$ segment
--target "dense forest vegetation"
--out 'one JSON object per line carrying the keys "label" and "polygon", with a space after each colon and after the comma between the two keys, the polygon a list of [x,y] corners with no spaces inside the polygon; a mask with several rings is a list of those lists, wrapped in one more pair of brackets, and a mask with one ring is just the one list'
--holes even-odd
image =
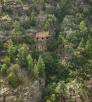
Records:
{"label": "dense forest vegetation", "polygon": [[[0,97],[3,97],[3,99],[0,98],[0,102],[92,102],[92,0],[0,0],[0,83],[1,89]],[[20,96],[20,92],[19,87],[22,91],[23,87],[29,87],[30,92],[29,93],[33,95],[29,97],[29,100],[24,101]],[[11,91],[17,90],[16,94],[13,95],[17,98],[14,100],[10,101],[6,98],[7,96],[3,91],[7,86]],[[40,96],[38,92],[34,93],[30,88],[34,82],[38,82],[39,86],[39,92],[42,91]],[[36,97],[36,100],[31,101],[31,97],[35,96],[36,93],[41,98]],[[33,89],[36,90],[36,88]]]}

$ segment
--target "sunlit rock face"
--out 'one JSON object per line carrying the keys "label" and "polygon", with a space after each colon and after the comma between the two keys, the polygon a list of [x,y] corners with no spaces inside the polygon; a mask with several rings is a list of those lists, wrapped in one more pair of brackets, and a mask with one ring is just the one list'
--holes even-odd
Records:
{"label": "sunlit rock face", "polygon": [[39,32],[37,33],[36,34],[36,39],[38,43],[37,42],[36,48],[41,51],[43,51],[47,50],[47,47],[46,42],[48,41],[49,37],[50,37],[49,32]]}
{"label": "sunlit rock face", "polygon": [[[19,87],[15,89],[11,88],[8,84],[9,83],[3,80],[0,82],[1,87],[0,88],[1,92],[0,90],[0,102],[9,102],[18,100],[18,99],[22,101],[23,102],[41,102],[43,90],[45,86],[45,82],[44,79],[40,79],[40,81],[37,80],[32,82],[30,80],[25,82],[25,84],[19,86]],[[27,83],[28,82],[30,83]]]}
{"label": "sunlit rock face", "polygon": [[88,97],[89,101],[87,102],[92,102],[92,78],[90,78],[90,79],[85,81],[84,83],[87,90]]}
{"label": "sunlit rock face", "polygon": [[21,100],[18,102],[41,102],[43,93],[45,86],[45,78],[40,78],[33,80],[31,79],[33,78],[29,78],[26,71],[22,70],[20,73],[23,79],[22,85],[21,83],[17,88],[14,88],[10,86],[8,81],[6,80],[8,79],[2,78],[4,79],[0,79],[0,102],[16,102],[16,100]]}

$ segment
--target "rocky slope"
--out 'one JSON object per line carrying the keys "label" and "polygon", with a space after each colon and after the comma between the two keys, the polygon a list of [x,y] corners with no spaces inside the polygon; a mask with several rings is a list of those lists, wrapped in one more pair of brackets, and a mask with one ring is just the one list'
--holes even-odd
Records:
{"label": "rocky slope", "polygon": [[[50,0],[48,1],[42,0],[36,1],[38,0],[33,0],[33,2],[30,0],[4,0],[4,2],[1,2],[0,7],[0,69],[4,62],[2,59],[7,55],[10,57],[10,56],[8,52],[11,51],[11,53],[14,49],[9,49],[9,51],[7,51],[7,46],[11,45],[15,47],[15,42],[18,47],[16,49],[21,48],[18,44],[22,45],[25,41],[29,48],[29,52],[26,52],[33,54],[38,50],[37,54],[41,51],[40,53],[43,54],[46,52],[51,52],[57,55],[58,60],[62,62],[58,62],[60,63],[64,63],[61,65],[66,65],[66,62],[70,59],[72,59],[73,53],[75,59],[76,55],[76,54],[81,54],[76,58],[80,58],[76,60],[78,61],[78,65],[75,62],[71,65],[76,64],[74,67],[77,65],[77,67],[81,69],[80,64],[81,59],[82,57],[83,59],[86,55],[86,54],[75,47],[79,45],[78,44],[82,36],[87,40],[84,36],[85,34],[80,36],[74,33],[79,33],[88,29],[85,26],[87,25],[84,23],[87,22],[88,28],[89,26],[87,33],[92,27],[92,21],[91,23],[92,18],[91,13],[92,13],[91,0],[85,1],[87,0],[69,0],[71,1],[63,0],[65,1],[61,2],[58,0]],[[21,68],[20,75],[22,79],[22,83],[16,88],[12,88],[9,84],[6,75],[2,76],[1,72],[0,75],[0,102],[44,102],[56,102],[54,101],[55,94],[52,94],[51,99],[52,101],[46,100],[47,101],[44,100],[51,96],[48,94],[43,101],[42,97],[43,98],[45,93],[43,92],[47,91],[48,83],[47,83],[50,78],[54,79],[53,76],[48,79],[45,79],[49,77],[48,75],[44,77],[37,78],[33,80],[33,79],[25,69],[26,61],[22,62]],[[65,92],[64,95],[58,87],[60,87],[58,80],[60,81],[58,77],[56,81],[57,86],[53,90],[56,88],[56,95],[58,96],[59,93],[59,102],[92,102],[92,79],[85,81],[83,87],[85,88],[80,88],[80,84],[75,81],[76,80],[65,83],[66,88],[63,91]],[[21,50],[17,50],[14,54],[15,54],[11,60],[10,62],[14,64],[18,62],[18,60],[16,56],[24,60],[21,55],[26,53],[25,48],[21,47],[24,48]],[[55,48],[50,50],[48,47],[49,43],[52,39],[56,39],[49,45],[55,45]],[[24,53],[17,55],[18,51],[22,52],[22,50],[24,50]],[[33,57],[39,57],[37,56],[39,55],[34,54]],[[80,23],[82,19],[83,20],[86,21],[85,22]],[[57,41],[57,39],[62,40],[61,42]],[[56,67],[55,70],[51,72],[53,73],[56,69],[56,73],[57,72]],[[34,63],[38,62],[34,59]],[[54,65],[53,63],[52,67],[52,71],[53,69]],[[83,28],[79,29],[80,25]],[[58,33],[63,35],[62,36],[58,35]],[[62,66],[60,70],[64,69],[63,68]],[[75,53],[73,52],[77,51],[77,53]],[[48,60],[47,64],[50,62]],[[59,75],[62,76],[63,73]],[[72,74],[75,71],[73,70]],[[67,68],[65,68],[65,72]],[[69,71],[71,71],[71,67]],[[45,59],[49,59],[50,61],[50,58]],[[69,62],[67,65],[70,64]],[[61,44],[64,43],[66,44]],[[4,46],[3,48],[1,47]],[[50,66],[51,62],[49,65]]]}

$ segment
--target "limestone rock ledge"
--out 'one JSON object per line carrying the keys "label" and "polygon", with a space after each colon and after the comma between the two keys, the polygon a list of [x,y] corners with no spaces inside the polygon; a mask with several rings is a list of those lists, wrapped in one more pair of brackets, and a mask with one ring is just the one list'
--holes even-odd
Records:
{"label": "limestone rock ledge", "polygon": [[26,83],[22,85],[24,86],[21,85],[17,88],[15,89],[11,88],[5,80],[0,81],[0,87],[1,85],[0,90],[0,102],[16,102],[17,99],[21,100],[23,102],[41,102],[43,90],[44,88],[45,83],[44,85],[45,82],[42,78],[40,81],[36,80],[32,82],[27,83],[29,84]]}

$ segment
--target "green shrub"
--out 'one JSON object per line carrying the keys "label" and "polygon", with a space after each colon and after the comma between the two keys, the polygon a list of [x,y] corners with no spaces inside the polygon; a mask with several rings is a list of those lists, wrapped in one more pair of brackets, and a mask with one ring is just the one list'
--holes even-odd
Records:
{"label": "green shrub", "polygon": [[19,74],[21,70],[20,69],[20,65],[18,64],[11,64],[11,66],[9,68],[8,72],[14,72],[17,76],[18,72]]}
{"label": "green shrub", "polygon": [[8,65],[4,64],[2,65],[1,66],[1,70],[0,71],[2,74],[6,74],[7,72],[7,66]]}
{"label": "green shrub", "polygon": [[8,81],[11,87],[15,88],[19,86],[20,82],[18,78],[15,74],[16,73],[10,72],[8,76]]}
{"label": "green shrub", "polygon": [[23,25],[23,26],[25,29],[29,29],[30,27],[30,21],[25,21]]}
{"label": "green shrub", "polygon": [[14,102],[24,102],[22,100],[17,98]]}
{"label": "green shrub", "polygon": [[7,65],[11,64],[10,63],[10,58],[7,56],[5,56],[3,60],[3,62]]}
{"label": "green shrub", "polygon": [[30,23],[31,26],[36,26],[37,23],[35,19],[32,19]]}

